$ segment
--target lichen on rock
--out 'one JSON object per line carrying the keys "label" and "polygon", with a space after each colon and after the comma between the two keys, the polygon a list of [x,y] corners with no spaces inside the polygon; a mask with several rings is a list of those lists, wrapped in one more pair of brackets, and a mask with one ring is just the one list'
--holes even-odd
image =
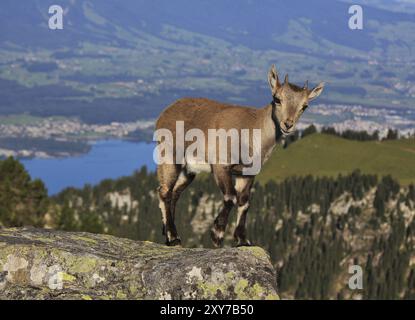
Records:
{"label": "lichen on rock", "polygon": [[276,287],[276,274],[265,251],[259,247],[212,249],[189,249],[177,247],[170,247],[145,241],[135,241],[104,235],[66,232],[29,228],[0,229],[0,299],[82,299],[86,300],[97,299],[278,299]]}

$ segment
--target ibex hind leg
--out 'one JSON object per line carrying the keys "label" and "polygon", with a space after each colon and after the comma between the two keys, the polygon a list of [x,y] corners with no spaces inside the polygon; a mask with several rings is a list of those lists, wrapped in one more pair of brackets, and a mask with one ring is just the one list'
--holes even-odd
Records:
{"label": "ibex hind leg", "polygon": [[163,164],[158,166],[157,170],[157,174],[159,182],[158,192],[159,200],[159,206],[162,213],[163,233],[166,237],[166,244],[169,246],[180,245],[181,241],[177,233],[176,227],[174,221],[174,210],[172,210],[173,197],[173,193],[174,187],[179,177],[181,170],[180,166],[174,165]]}
{"label": "ibex hind leg", "polygon": [[213,243],[216,247],[221,247],[223,244],[224,236],[228,222],[228,218],[230,213],[232,209],[235,205],[237,201],[236,192],[233,184],[231,172],[227,168],[220,166],[212,166],[212,169],[215,180],[223,194],[223,206],[217,217],[214,222],[213,228],[211,230],[211,236]]}
{"label": "ibex hind leg", "polygon": [[191,184],[194,179],[196,175],[193,173],[188,173],[186,169],[183,169],[180,173],[178,178],[174,186],[173,191],[172,197],[171,210],[173,218],[174,221],[175,217],[175,211],[177,202],[179,199],[183,191]]}
{"label": "ibex hind leg", "polygon": [[240,177],[236,177],[235,182],[235,188],[237,192],[237,220],[236,227],[234,233],[234,238],[237,246],[250,246],[253,244],[247,239],[246,232],[246,221],[247,213],[249,209],[249,204],[251,193],[252,186],[254,181],[254,176],[242,176]]}

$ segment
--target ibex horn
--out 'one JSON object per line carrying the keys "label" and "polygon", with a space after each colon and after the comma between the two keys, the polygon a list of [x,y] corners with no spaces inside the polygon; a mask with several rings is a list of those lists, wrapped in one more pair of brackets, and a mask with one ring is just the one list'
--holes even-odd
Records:
{"label": "ibex horn", "polygon": [[284,80],[285,81],[283,82],[288,84],[289,80],[288,79],[288,75],[287,73]]}

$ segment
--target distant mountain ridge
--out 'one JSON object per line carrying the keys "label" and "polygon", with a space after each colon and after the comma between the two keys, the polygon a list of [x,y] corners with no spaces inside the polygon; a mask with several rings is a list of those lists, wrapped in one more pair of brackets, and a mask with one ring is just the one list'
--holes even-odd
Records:
{"label": "distant mountain ridge", "polygon": [[[164,24],[224,40],[237,45],[243,45],[255,50],[276,49],[286,49],[287,45],[284,41],[276,41],[275,38],[287,32],[290,20],[306,19],[311,21],[307,25],[311,34],[319,41],[324,40],[362,50],[372,50],[376,44],[374,37],[368,32],[351,33],[347,26],[347,22],[350,16],[348,12],[349,5],[338,1],[318,0],[307,2],[300,0],[283,1],[265,0],[258,2],[250,0],[239,0],[237,6],[233,0],[200,0],[196,1],[184,0],[169,1],[165,0],[126,0],[119,2],[105,0],[101,1],[86,1],[68,0],[54,1],[65,9],[65,32],[51,33],[47,28],[49,0],[35,0],[28,3],[4,0],[0,7],[0,27],[3,31],[0,35],[0,43],[8,42],[24,46],[45,46],[51,48],[66,47],[70,44],[78,44],[82,41],[118,41],[120,45],[127,45],[115,32],[120,29],[138,35],[140,31],[163,38],[162,32]],[[365,6],[365,14],[368,20],[374,20],[389,24],[405,21],[414,21],[415,14],[397,13]],[[288,45],[295,51],[308,51],[301,46],[301,37],[298,45]]]}
{"label": "distant mountain ridge", "polygon": [[415,13],[415,1],[413,0],[342,0],[342,1],[353,4],[366,5],[387,10],[396,12]]}

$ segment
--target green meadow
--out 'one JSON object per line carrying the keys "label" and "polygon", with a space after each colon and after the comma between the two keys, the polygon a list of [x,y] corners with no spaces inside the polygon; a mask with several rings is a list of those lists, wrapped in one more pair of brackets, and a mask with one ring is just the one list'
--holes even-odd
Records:
{"label": "green meadow", "polygon": [[375,174],[381,176],[389,174],[398,180],[404,186],[415,182],[415,139],[405,139],[386,141],[370,141],[364,142],[349,140],[325,134],[312,134],[292,144],[287,148],[277,147],[272,156],[264,166],[257,180],[263,183],[272,179],[280,181],[290,176],[303,176],[307,175],[336,177],[340,174],[345,175],[359,168],[362,173]]}

